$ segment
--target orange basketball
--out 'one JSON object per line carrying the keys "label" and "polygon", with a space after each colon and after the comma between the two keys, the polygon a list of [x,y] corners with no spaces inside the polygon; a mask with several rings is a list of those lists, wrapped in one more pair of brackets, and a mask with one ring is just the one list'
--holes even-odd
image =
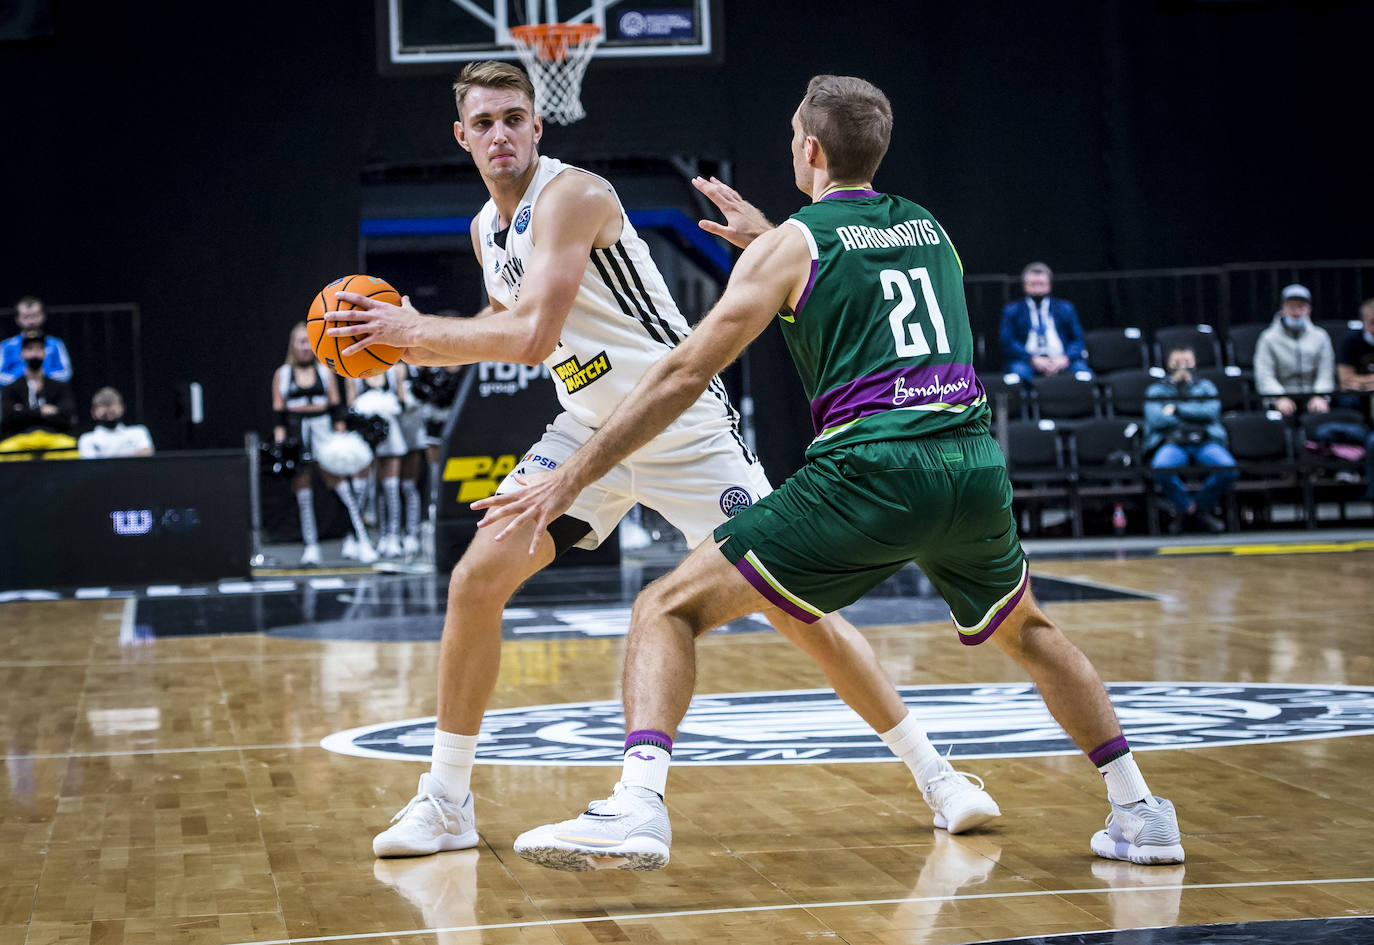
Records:
{"label": "orange basketball", "polygon": [[315,356],[337,373],[346,377],[359,378],[381,374],[400,358],[400,349],[387,345],[372,345],[358,353],[346,356],[341,353],[358,338],[328,336],[324,330],[333,323],[326,321],[326,312],[356,310],[356,305],[341,301],[335,296],[338,291],[347,291],[397,305],[401,305],[401,296],[392,286],[382,279],[367,275],[355,274],[332,281],[314,297],[305,323]]}

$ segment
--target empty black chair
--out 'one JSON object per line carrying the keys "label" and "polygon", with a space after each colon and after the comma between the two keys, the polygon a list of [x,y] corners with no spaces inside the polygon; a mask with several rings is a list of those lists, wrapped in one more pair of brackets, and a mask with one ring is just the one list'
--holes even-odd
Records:
{"label": "empty black chair", "polygon": [[1085,354],[1095,374],[1104,374],[1119,370],[1133,368],[1146,369],[1149,365],[1148,351],[1139,328],[1128,327],[1124,328],[1095,329],[1084,333]]}
{"label": "empty black chair", "polygon": [[1007,420],[1024,420],[1026,411],[1025,403],[1026,387],[1018,376],[1013,374],[1005,375],[991,372],[985,373],[980,372],[978,376],[986,394],[988,402],[996,418],[1002,404],[1005,404]]}
{"label": "empty black chair", "polygon": [[1336,505],[1341,522],[1347,521],[1347,504],[1364,500],[1366,493],[1365,445],[1370,431],[1366,416],[1356,410],[1338,408],[1324,414],[1305,413],[1301,415],[1297,430],[1298,442],[1294,444],[1306,473],[1304,479],[1311,501],[1310,511],[1315,521],[1318,506]]}
{"label": "empty black chair", "polygon": [[1342,319],[1327,319],[1313,322],[1316,326],[1325,330],[1331,339],[1333,346],[1338,348],[1342,340],[1353,330],[1360,330],[1363,326],[1359,319],[1350,320]]}
{"label": "empty black chair", "polygon": [[1037,378],[1032,393],[1032,400],[1037,418],[1064,421],[1076,421],[1096,416],[1098,401],[1096,384],[1087,375],[1080,376],[1067,372]]}
{"label": "empty black chair", "polygon": [[1101,380],[1106,390],[1106,400],[1112,415],[1135,418],[1143,418],[1146,392],[1149,386],[1164,377],[1163,370],[1156,368],[1148,370],[1130,369],[1114,372]]}
{"label": "empty black chair", "polygon": [[1250,384],[1237,367],[1213,367],[1198,370],[1195,374],[1195,378],[1210,380],[1216,386],[1223,413],[1250,410],[1252,401]]}
{"label": "empty black chair", "polygon": [[1234,326],[1229,330],[1228,339],[1230,354],[1230,363],[1246,372],[1253,371],[1255,349],[1259,335],[1268,327],[1270,323],[1254,323]]}
{"label": "empty black chair", "polygon": [[1162,367],[1166,363],[1169,351],[1180,346],[1187,346],[1193,349],[1198,367],[1208,367],[1220,365],[1222,361],[1219,339],[1209,324],[1174,326],[1157,329],[1155,333],[1155,364]]}
{"label": "empty black chair", "polygon": [[1075,491],[1075,505],[1080,521],[1107,521],[1120,503],[1129,519],[1144,516],[1151,534],[1158,532],[1158,523],[1151,504],[1152,487],[1149,466],[1143,462],[1140,450],[1142,424],[1128,417],[1112,417],[1086,420],[1074,426],[1070,440],[1069,462]]}
{"label": "empty black chair", "polygon": [[1013,509],[1018,514],[1024,531],[1031,534],[1041,532],[1045,506],[1058,506],[1064,510],[1068,519],[1075,521],[1072,492],[1057,425],[1051,420],[1015,420],[1005,423],[1006,442],[1002,444],[1007,456],[1008,473],[1013,487]]}
{"label": "empty black chair", "polygon": [[[1271,522],[1274,502],[1285,501],[1302,505],[1309,526],[1313,523],[1310,513],[1310,495],[1302,485],[1298,462],[1293,449],[1290,424],[1276,411],[1246,411],[1224,416],[1221,420],[1228,434],[1228,449],[1236,460],[1239,477],[1231,491],[1232,510],[1246,511],[1253,520],[1267,524]],[[1232,526],[1238,522],[1233,514]]]}

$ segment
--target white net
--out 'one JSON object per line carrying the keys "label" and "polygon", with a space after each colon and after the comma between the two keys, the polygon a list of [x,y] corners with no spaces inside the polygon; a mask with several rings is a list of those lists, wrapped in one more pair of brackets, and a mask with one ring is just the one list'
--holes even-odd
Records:
{"label": "white net", "polygon": [[586,116],[580,98],[580,89],[587,66],[600,39],[600,30],[592,25],[544,24],[535,26],[511,28],[511,32],[516,51],[534,86],[537,112],[546,119],[566,126]]}

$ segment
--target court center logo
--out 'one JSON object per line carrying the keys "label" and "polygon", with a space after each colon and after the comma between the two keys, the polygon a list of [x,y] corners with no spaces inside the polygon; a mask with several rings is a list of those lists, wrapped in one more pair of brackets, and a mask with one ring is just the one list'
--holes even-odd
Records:
{"label": "court center logo", "polygon": [[[1109,683],[1107,687],[1133,750],[1193,748],[1374,734],[1374,687],[1306,687],[1264,684],[1174,683]],[[777,764],[894,761],[894,757],[873,731],[829,690],[704,695],[694,698],[674,743],[673,764]],[[899,687],[904,702],[914,710],[935,743],[962,759],[1076,754],[1077,749],[1050,716],[1034,687],[1028,684],[991,684],[974,686]],[[483,763],[513,765],[620,765],[623,756],[624,718],[619,701],[601,701],[488,711],[482,726],[476,760]],[[434,717],[365,726],[329,735],[320,744],[331,751],[368,758],[428,760],[433,743]]]}

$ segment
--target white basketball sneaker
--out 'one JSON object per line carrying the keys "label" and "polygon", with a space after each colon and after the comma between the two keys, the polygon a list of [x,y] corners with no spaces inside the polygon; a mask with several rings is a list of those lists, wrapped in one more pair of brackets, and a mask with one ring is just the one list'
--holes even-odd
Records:
{"label": "white basketball sneaker", "polygon": [[373,845],[374,854],[379,857],[421,856],[443,851],[467,849],[478,845],[479,837],[475,824],[473,796],[470,792],[460,805],[449,799],[438,779],[427,772],[420,776],[416,796],[392,818],[392,825],[374,838]]}
{"label": "white basketball sneaker", "polygon": [[407,534],[402,538],[402,552],[406,558],[411,558],[419,554],[421,547],[420,540],[417,535]]}
{"label": "white basketball sneaker", "polygon": [[343,541],[341,551],[341,556],[347,559],[356,560],[358,555],[358,542],[355,536],[348,534]]}
{"label": "white basketball sneaker", "polygon": [[322,559],[321,547],[317,544],[308,544],[304,548],[299,564],[302,567],[311,567],[320,566]]}
{"label": "white basketball sneaker", "polygon": [[521,834],[514,842],[514,851],[527,860],[549,868],[567,871],[587,871],[595,869],[617,869],[631,871],[659,870],[668,864],[671,841],[671,829],[664,800],[648,788],[617,783],[611,798],[592,802],[584,813],[572,820],[541,826]]}
{"label": "white basketball sneaker", "polygon": [[379,559],[379,555],[368,540],[362,539],[357,542],[357,554],[356,559],[361,564],[371,564],[375,562]]}
{"label": "white basketball sneaker", "polygon": [[1092,851],[1102,858],[1127,861],[1143,865],[1181,863],[1185,859],[1174,806],[1169,800],[1154,795],[1126,806],[1113,804],[1104,829],[1095,833],[1090,842]]}
{"label": "white basketball sneaker", "polygon": [[972,829],[1000,816],[1000,807],[984,789],[984,781],[977,776],[956,771],[945,756],[926,766],[935,773],[925,776],[925,785],[922,791],[924,799],[934,813],[934,827],[956,834]]}

